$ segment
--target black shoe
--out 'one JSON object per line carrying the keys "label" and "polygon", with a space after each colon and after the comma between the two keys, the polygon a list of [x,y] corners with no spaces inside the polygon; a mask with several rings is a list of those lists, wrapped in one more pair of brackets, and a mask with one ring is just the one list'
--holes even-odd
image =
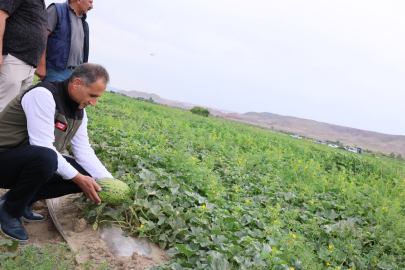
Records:
{"label": "black shoe", "polygon": [[21,218],[23,221],[28,222],[40,222],[44,220],[44,217],[42,215],[35,213],[31,210],[31,207],[27,205],[23,214]]}
{"label": "black shoe", "polygon": [[19,242],[20,243],[28,243],[29,238],[27,234],[22,225],[21,219],[19,218],[14,218],[9,215],[4,209],[4,201],[0,203],[0,219],[1,229],[2,233],[10,238]]}
{"label": "black shoe", "polygon": [[[32,212],[31,207],[27,205],[21,218],[23,221],[28,222],[39,222],[44,220],[44,218],[42,215]],[[8,192],[5,192],[0,198],[0,202],[5,201],[7,197]]]}

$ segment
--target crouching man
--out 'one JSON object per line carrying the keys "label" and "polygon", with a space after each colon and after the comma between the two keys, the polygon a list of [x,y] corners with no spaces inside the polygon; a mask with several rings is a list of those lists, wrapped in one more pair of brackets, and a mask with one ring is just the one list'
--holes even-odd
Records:
{"label": "crouching man", "polygon": [[[11,189],[1,197],[0,210],[0,217],[1,229],[4,234],[22,243],[27,243],[29,238],[22,225],[22,220],[29,222],[43,221],[43,216],[32,212],[31,205],[38,200],[58,197],[74,193],[84,192],[88,198],[96,203],[101,203],[96,191],[102,190],[94,180],[105,177],[112,177],[96,156],[89,143],[87,132],[87,116],[84,108],[89,105],[95,106],[98,99],[103,93],[109,80],[109,74],[102,66],[94,64],[84,64],[79,66],[74,70],[69,79],[61,82],[47,82],[41,83],[21,93],[10,102],[0,114],[0,188]],[[70,141],[75,159],[60,155]]]}

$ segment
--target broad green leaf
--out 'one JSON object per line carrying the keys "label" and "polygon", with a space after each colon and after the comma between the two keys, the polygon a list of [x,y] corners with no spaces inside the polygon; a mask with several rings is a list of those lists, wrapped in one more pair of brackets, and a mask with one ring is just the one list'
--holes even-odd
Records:
{"label": "broad green leaf", "polygon": [[224,255],[218,252],[214,251],[209,251],[208,253],[210,256],[209,260],[210,262],[209,264],[212,269],[215,270],[228,270],[230,266],[228,261]]}
{"label": "broad green leaf", "polygon": [[19,244],[19,242],[15,240],[12,240],[12,245],[8,245],[7,248],[7,249],[9,252],[13,252],[17,251]]}
{"label": "broad green leaf", "polygon": [[203,247],[206,247],[212,243],[209,239],[208,237],[205,237],[201,234],[197,235],[197,236],[195,240],[193,240],[194,242],[199,244]]}
{"label": "broad green leaf", "polygon": [[212,235],[211,238],[216,245],[220,245],[225,241],[228,239],[224,236],[222,235]]}
{"label": "broad green leaf", "polygon": [[189,250],[187,246],[183,244],[177,244],[173,246],[177,247],[176,248],[187,256],[187,258],[189,258],[194,254],[197,252],[194,250]]}
{"label": "broad green leaf", "polygon": [[159,218],[158,216],[159,220],[157,224],[160,226],[161,225],[167,220],[167,217],[165,216],[159,216]]}
{"label": "broad green leaf", "polygon": [[274,257],[272,260],[272,263],[276,265],[278,265],[285,264],[286,262],[278,257]]}
{"label": "broad green leaf", "polygon": [[158,215],[158,214],[161,209],[162,208],[158,205],[154,205],[154,206],[150,208],[150,210],[154,215]]}

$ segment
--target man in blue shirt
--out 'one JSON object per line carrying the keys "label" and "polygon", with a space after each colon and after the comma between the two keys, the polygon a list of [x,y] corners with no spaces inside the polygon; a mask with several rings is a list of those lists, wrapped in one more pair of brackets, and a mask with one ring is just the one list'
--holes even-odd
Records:
{"label": "man in blue shirt", "polygon": [[47,10],[48,18],[48,27],[47,25],[48,41],[47,48],[39,63],[35,74],[44,82],[62,81],[69,78],[74,68],[84,63],[88,63],[89,47],[89,27],[86,21],[87,12],[93,8],[93,0],[69,0],[64,3],[54,3],[49,6]]}

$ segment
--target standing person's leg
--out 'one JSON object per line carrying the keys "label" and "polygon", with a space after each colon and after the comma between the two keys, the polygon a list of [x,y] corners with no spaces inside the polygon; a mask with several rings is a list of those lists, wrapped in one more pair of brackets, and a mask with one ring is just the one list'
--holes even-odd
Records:
{"label": "standing person's leg", "polygon": [[0,187],[10,189],[5,200],[0,203],[0,220],[2,232],[8,236],[20,242],[28,242],[28,236],[23,227],[20,219],[29,203],[40,188],[42,184],[49,180],[55,173],[57,169],[57,155],[54,150],[48,148],[28,145],[25,145],[0,153]]}
{"label": "standing person's leg", "polygon": [[71,74],[73,71],[73,69],[67,68],[66,70],[62,71],[58,71],[51,69],[47,69],[47,72],[45,78],[41,81],[44,82],[48,82],[63,81],[69,78]]}
{"label": "standing person's leg", "polygon": [[28,78],[30,73],[33,69],[31,65],[28,64],[9,54],[7,55],[3,55],[3,63],[0,70],[0,111],[2,111],[6,106],[14,97],[20,93],[22,86],[23,82]]}
{"label": "standing person's leg", "polygon": [[31,69],[28,71],[26,79],[24,79],[21,86],[21,90],[19,91],[23,91],[30,87],[33,83],[34,78],[35,68],[31,66]]}

